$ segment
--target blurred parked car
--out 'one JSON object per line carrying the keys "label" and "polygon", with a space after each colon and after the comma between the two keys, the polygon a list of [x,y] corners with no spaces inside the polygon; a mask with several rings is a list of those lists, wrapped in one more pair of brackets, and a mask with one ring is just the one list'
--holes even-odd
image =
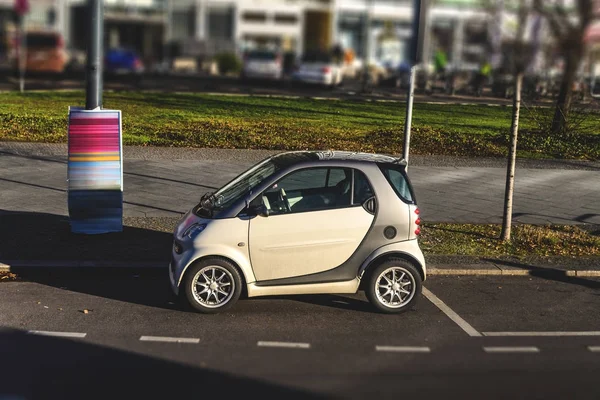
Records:
{"label": "blurred parked car", "polygon": [[343,59],[336,59],[332,53],[315,51],[305,53],[301,58],[298,70],[293,74],[293,78],[298,81],[308,83],[323,85],[330,87],[338,86],[342,83],[344,74],[343,67]]}
{"label": "blurred parked car", "polygon": [[243,65],[241,75],[242,79],[271,79],[278,80],[282,78],[284,73],[283,62],[283,56],[279,52],[271,50],[250,50],[244,56]]}
{"label": "blurred parked car", "polygon": [[26,71],[36,73],[54,73],[61,74],[65,72],[69,63],[69,56],[65,48],[65,44],[62,35],[56,32],[34,31],[29,31],[26,36]]}
{"label": "blurred parked car", "polygon": [[139,55],[135,51],[121,48],[114,48],[107,51],[104,64],[105,72],[110,75],[138,75],[138,76],[144,72],[144,65]]}
{"label": "blurred parked car", "polygon": [[380,85],[402,88],[407,88],[410,83],[410,74],[411,68],[408,63],[403,62],[398,65],[388,64],[383,64],[377,71],[374,82]]}

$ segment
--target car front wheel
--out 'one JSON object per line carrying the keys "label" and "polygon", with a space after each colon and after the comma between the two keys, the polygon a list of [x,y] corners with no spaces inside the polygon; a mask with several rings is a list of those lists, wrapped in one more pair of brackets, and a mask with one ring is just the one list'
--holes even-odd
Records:
{"label": "car front wheel", "polygon": [[380,311],[386,313],[401,313],[407,311],[415,305],[421,293],[422,287],[422,283],[421,276],[415,267],[409,262],[403,259],[393,258],[384,262],[375,268],[369,276],[366,289],[366,295],[372,305]]}
{"label": "car front wheel", "polygon": [[187,272],[184,287],[184,293],[188,303],[195,310],[204,313],[216,313],[221,312],[230,308],[236,303],[240,296],[242,287],[242,280],[238,271],[229,261],[217,258],[209,258],[202,261],[190,267],[190,271]]}

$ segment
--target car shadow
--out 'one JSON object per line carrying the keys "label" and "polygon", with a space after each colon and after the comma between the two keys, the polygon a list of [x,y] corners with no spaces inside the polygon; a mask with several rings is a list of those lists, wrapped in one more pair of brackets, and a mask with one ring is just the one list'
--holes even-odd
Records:
{"label": "car shadow", "polygon": [[349,311],[354,312],[352,313],[360,312],[372,314],[377,314],[379,313],[375,307],[371,305],[369,301],[365,297],[363,292],[359,291],[357,295],[347,295],[325,294],[276,296],[260,297],[247,299],[247,301],[255,302],[259,303],[263,301],[280,300],[294,301],[300,303],[317,306]]}
{"label": "car shadow", "polygon": [[152,399],[178,398],[183,396],[229,398],[246,393],[257,393],[268,398],[321,398],[322,396],[302,390],[269,383],[193,365],[89,343],[86,339],[68,339],[30,334],[17,330],[0,330],[0,354],[2,358],[1,372],[3,380],[0,390],[0,398],[17,400],[36,399],[109,399],[113,398]]}

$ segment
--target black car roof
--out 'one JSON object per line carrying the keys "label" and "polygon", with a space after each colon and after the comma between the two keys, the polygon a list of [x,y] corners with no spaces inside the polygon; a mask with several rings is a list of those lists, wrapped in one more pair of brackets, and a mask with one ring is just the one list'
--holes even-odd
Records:
{"label": "black car roof", "polygon": [[270,159],[281,168],[285,168],[302,163],[324,161],[330,160],[339,161],[344,161],[380,163],[388,163],[402,165],[406,165],[405,161],[399,158],[386,155],[357,152],[337,151],[298,151],[294,152],[288,152],[277,154]]}

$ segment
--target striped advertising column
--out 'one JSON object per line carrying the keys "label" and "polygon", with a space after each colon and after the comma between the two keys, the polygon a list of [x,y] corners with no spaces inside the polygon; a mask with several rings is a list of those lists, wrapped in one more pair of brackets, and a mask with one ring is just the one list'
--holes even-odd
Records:
{"label": "striped advertising column", "polygon": [[75,233],[94,234],[114,232],[120,232],[123,228],[123,172],[121,111],[111,110],[87,110],[80,108],[69,107],[68,143],[68,205],[71,229]]}

